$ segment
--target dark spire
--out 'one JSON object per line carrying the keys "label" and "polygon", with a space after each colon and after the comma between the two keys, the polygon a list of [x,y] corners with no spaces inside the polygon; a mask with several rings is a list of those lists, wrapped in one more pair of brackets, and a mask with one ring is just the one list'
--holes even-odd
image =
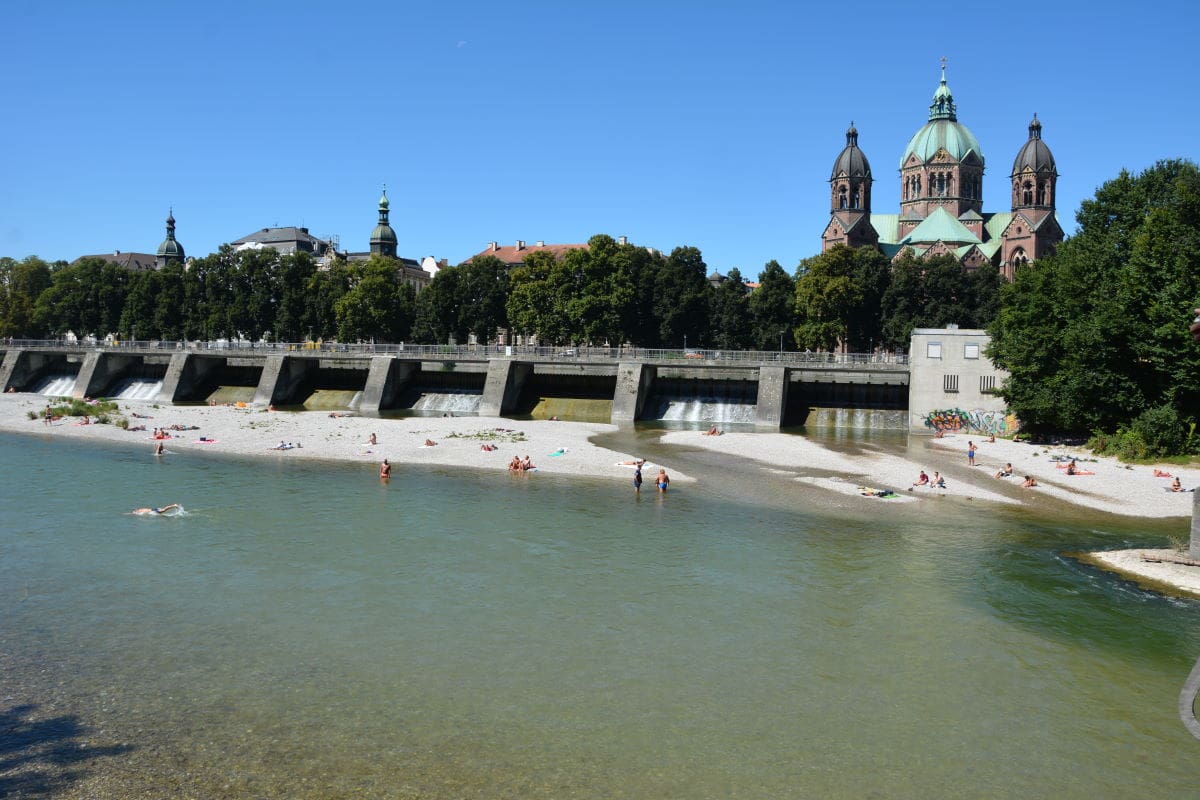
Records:
{"label": "dark spire", "polygon": [[956,122],[956,109],[951,92],[947,84],[945,72],[947,58],[941,57],[941,81],[933,97],[933,101],[930,106],[929,117],[930,121],[943,119]]}
{"label": "dark spire", "polygon": [[1030,139],[1040,139],[1042,126],[1041,122],[1038,120],[1036,111],[1034,113],[1033,118],[1029,125],[1029,135]]}

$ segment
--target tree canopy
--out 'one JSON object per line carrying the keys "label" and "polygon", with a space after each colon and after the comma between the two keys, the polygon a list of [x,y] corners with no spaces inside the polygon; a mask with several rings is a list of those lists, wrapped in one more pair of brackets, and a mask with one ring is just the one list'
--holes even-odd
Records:
{"label": "tree canopy", "polygon": [[1126,172],[1101,186],[1094,198],[1083,203],[1077,215],[1080,230],[1053,253],[1018,271],[1013,282],[1002,288],[999,314],[992,328],[991,358],[1011,374],[1002,394],[1025,427],[1069,432],[1114,431],[1153,411],[1161,419],[1176,418],[1178,426],[1195,413],[1200,395],[1200,352],[1186,331],[1190,315],[1200,299],[1200,171],[1193,162],[1165,160],[1136,176]]}

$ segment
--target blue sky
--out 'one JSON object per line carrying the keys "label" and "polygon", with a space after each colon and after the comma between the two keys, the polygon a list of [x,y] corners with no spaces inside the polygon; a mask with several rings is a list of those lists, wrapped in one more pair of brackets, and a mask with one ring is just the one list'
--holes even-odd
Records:
{"label": "blue sky", "polygon": [[961,121],[977,135],[987,160],[985,211],[1009,210],[1007,176],[1035,111],[1059,167],[1059,213],[1070,233],[1078,203],[1121,169],[1141,170],[1166,157],[1200,158],[1200,10],[1189,2],[968,4],[741,2],[351,2],[57,2],[8,0],[0,14],[6,34],[0,52],[5,120],[0,130],[0,255],[57,259],[115,250],[154,252],[171,206],[188,255],[202,255],[266,225],[304,225],[317,235],[337,234],[344,249],[366,250],[381,186],[386,182],[401,255],[462,261],[496,241],[578,242],[603,232],[652,247],[698,246],[710,268],[755,276],[772,257],[790,270],[818,250],[829,207],[827,179],[852,119],[875,176],[873,210],[896,214],[899,201],[898,161],[909,138],[925,121],[943,55]]}

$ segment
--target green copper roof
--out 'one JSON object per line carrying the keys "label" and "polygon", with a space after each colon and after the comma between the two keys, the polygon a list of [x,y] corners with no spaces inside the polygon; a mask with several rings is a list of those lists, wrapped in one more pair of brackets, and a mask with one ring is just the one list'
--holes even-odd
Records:
{"label": "green copper roof", "polygon": [[898,242],[898,229],[899,215],[893,214],[880,214],[872,213],[870,216],[870,222],[877,232],[880,245],[887,244],[893,244]]}
{"label": "green copper roof", "polygon": [[904,243],[931,243],[939,241],[947,243],[980,243],[980,239],[961,223],[952,216],[942,207],[938,207],[919,225],[905,238]]}
{"label": "green copper roof", "polygon": [[397,243],[397,237],[391,226],[385,223],[377,225],[372,232],[370,239],[370,243],[382,242]]}
{"label": "green copper roof", "polygon": [[905,150],[900,162],[901,168],[914,152],[922,162],[928,162],[943,147],[951,156],[961,162],[969,153],[974,152],[980,163],[984,164],[984,157],[980,145],[969,129],[957,122],[956,107],[945,77],[945,67],[943,63],[941,80],[929,109],[928,122],[913,136]]}
{"label": "green copper roof", "polygon": [[928,162],[943,147],[952,157],[961,162],[966,159],[967,155],[973,152],[982,165],[985,160],[979,142],[965,126],[953,120],[939,119],[926,123],[912,138],[908,144],[900,161],[901,168],[914,152],[922,162]]}

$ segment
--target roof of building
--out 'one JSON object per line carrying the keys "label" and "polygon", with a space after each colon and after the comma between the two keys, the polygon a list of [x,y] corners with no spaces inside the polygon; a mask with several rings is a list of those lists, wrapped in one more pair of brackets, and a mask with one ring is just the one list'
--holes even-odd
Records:
{"label": "roof of building", "polygon": [[307,228],[301,227],[288,226],[282,227],[263,228],[234,241],[230,244],[239,245],[252,243],[270,246],[269,245],[288,242],[306,241],[312,243],[328,243],[310,234]]}
{"label": "roof of building", "polygon": [[972,232],[942,207],[938,207],[926,217],[926,219],[905,237],[904,243],[931,243],[940,241],[947,243],[978,243],[982,240]]}
{"label": "roof of building", "polygon": [[85,258],[98,258],[118,265],[133,271],[141,271],[152,270],[156,268],[156,254],[115,251],[116,252],[81,256],[73,262],[73,264]]}
{"label": "roof of building", "polygon": [[588,245],[584,243],[578,244],[546,244],[542,242],[538,242],[533,245],[529,245],[519,240],[515,246],[501,246],[494,242],[490,243],[486,249],[471,257],[494,256],[506,264],[514,265],[523,263],[530,253],[539,252],[551,252],[557,259],[570,250],[587,249]]}
{"label": "roof of building", "polygon": [[1041,131],[1042,125],[1035,114],[1029,126],[1029,138],[1015,158],[1012,171],[1013,175],[1027,171],[1056,173],[1056,166],[1051,150],[1041,138]]}
{"label": "roof of building", "polygon": [[863,151],[858,148],[857,141],[858,133],[852,121],[846,133],[846,145],[835,161],[832,171],[831,180],[835,179],[840,176],[855,177],[870,177],[871,173],[869,163]]}
{"label": "roof of building", "polygon": [[931,103],[928,121],[909,141],[900,161],[901,168],[913,153],[923,162],[927,162],[943,149],[952,157],[962,163],[972,152],[982,166],[986,162],[978,141],[968,128],[957,121],[956,107],[945,77],[945,67],[943,63],[941,80]]}

